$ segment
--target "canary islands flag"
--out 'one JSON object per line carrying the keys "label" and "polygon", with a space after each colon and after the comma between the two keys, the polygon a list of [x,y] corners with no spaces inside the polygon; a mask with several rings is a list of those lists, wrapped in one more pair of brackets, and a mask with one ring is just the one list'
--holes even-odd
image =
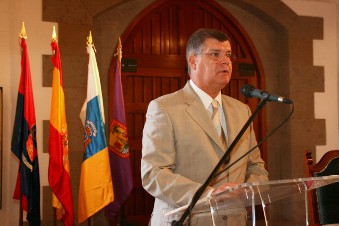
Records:
{"label": "canary islands flag", "polygon": [[88,44],[87,49],[89,56],[88,72],[87,91],[87,97],[80,114],[85,132],[83,161],[81,169],[80,185],[79,190],[78,215],[79,224],[110,203],[114,200],[113,187],[110,166],[109,156],[106,138],[105,120],[100,80],[95,54],[92,44]]}

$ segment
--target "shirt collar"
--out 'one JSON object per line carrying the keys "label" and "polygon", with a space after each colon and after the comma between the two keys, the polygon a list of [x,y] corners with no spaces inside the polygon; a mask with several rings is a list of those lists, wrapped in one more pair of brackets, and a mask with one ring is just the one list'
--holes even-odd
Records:
{"label": "shirt collar", "polygon": [[[207,109],[208,109],[211,104],[213,99],[206,93],[197,86],[196,86],[192,80],[190,80],[190,84],[193,90],[194,90],[201,100],[206,110]],[[222,107],[221,94],[221,92],[219,92],[219,93],[215,99],[216,99],[221,107]]]}

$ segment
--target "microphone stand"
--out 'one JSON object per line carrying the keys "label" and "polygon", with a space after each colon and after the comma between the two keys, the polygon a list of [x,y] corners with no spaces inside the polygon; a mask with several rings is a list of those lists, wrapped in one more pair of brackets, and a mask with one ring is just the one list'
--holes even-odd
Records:
{"label": "microphone stand", "polygon": [[[184,221],[191,212],[197,202],[210,183],[214,176],[219,170],[223,164],[227,159],[230,155],[236,145],[239,141],[242,136],[249,126],[250,126],[258,112],[263,108],[267,101],[269,96],[266,98],[261,100],[254,111],[245,124],[227,150],[207,179],[202,186],[198,189],[194,195],[190,204],[185,211],[181,217],[178,221],[174,220],[171,224],[173,226],[183,226]],[[241,158],[244,157],[243,155]]]}

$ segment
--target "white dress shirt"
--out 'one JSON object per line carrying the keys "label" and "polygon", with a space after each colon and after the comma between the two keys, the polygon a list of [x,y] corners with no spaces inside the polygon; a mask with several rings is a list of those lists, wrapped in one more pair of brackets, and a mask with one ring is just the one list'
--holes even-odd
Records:
{"label": "white dress shirt", "polygon": [[[212,118],[213,106],[212,108],[212,103],[213,99],[206,93],[197,86],[196,86],[192,80],[190,80],[190,84],[193,89],[199,97],[201,100],[205,108],[209,113]],[[228,147],[227,130],[226,122],[225,118],[225,114],[223,110],[221,96],[221,92],[219,92],[219,93],[215,99],[219,103],[218,105],[218,109],[220,118],[220,122],[223,130],[225,134],[226,142],[226,143]]]}

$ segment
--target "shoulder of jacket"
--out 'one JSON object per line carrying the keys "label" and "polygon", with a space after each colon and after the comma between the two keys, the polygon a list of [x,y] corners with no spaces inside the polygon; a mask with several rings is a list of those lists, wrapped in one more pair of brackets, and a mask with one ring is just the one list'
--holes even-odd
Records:
{"label": "shoulder of jacket", "polygon": [[247,106],[246,104],[240,101],[239,100],[232,97],[226,95],[222,95],[223,100],[229,103],[235,104],[241,106]]}

